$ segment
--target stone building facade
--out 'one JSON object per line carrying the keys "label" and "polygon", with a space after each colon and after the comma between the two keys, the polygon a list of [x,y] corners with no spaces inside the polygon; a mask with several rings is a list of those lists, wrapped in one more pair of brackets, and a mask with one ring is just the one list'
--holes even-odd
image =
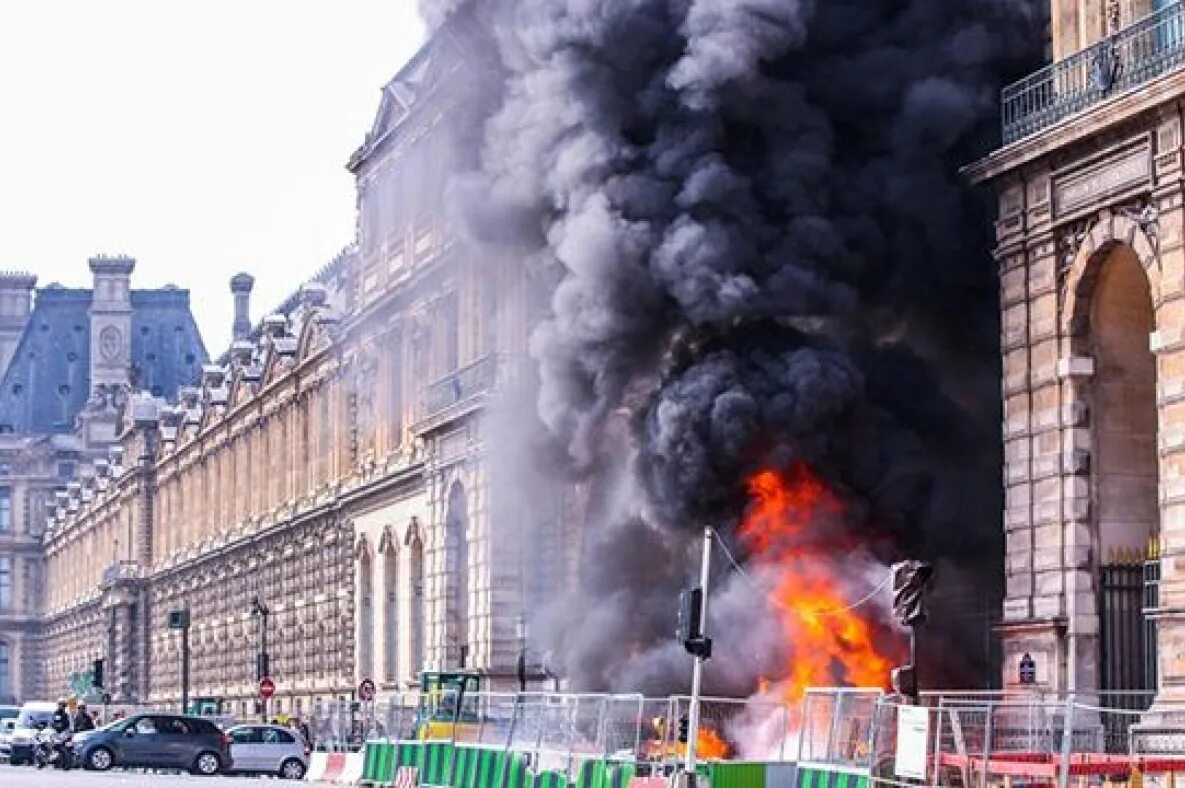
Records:
{"label": "stone building facade", "polygon": [[92,466],[114,442],[119,409],[126,392],[129,372],[161,395],[175,394],[178,379],[189,377],[205,360],[205,350],[189,310],[188,292],[172,287],[153,290],[132,290],[131,277],[136,262],[129,257],[97,257],[90,260],[93,288],[67,288],[53,284],[37,289],[35,276],[16,273],[0,274],[0,703],[42,696],[45,663],[41,637],[47,587],[42,538],[48,512],[54,508],[54,495],[73,483],[79,468]]}
{"label": "stone building facade", "polygon": [[520,654],[530,681],[542,681],[541,658],[527,647],[524,623],[532,601],[555,591],[576,559],[576,532],[565,517],[566,493],[540,486],[526,500],[521,479],[507,475],[500,404],[530,382],[526,354],[533,275],[522,262],[494,262],[466,248],[444,218],[444,184],[457,156],[465,156],[465,120],[457,111],[474,51],[454,28],[445,28],[384,89],[375,124],[347,165],[358,179],[358,242],[252,329],[246,315],[250,277],[235,277],[235,344],[173,403],[140,391],[128,401],[119,425],[119,447],[58,499],[45,538],[51,594],[46,629],[48,692],[59,692],[69,674],[103,656],[114,701],[173,704],[181,694],[179,633],[166,626],[170,610],[190,611],[191,698],[206,699],[232,713],[252,712],[266,623],[268,667],[278,689],[270,711],[299,713],[320,699],[351,698],[360,679],[373,678],[381,695],[414,686],[422,669],[464,668],[481,671],[495,687],[518,687]]}
{"label": "stone building facade", "polygon": [[1002,277],[1001,297],[1006,505],[1007,585],[1003,630],[1006,686],[1021,682],[1021,662],[1035,662],[1037,684],[1063,690],[1147,690],[1165,705],[1185,700],[1185,269],[1183,185],[1185,102],[1184,11],[1180,2],[1055,0],[1051,4],[1053,64],[1003,91],[1004,146],[968,169],[973,180],[991,183],[999,197],[996,254]]}

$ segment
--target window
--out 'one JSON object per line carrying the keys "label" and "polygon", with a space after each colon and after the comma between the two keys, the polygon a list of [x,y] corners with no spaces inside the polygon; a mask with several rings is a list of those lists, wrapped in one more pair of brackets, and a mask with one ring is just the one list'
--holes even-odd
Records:
{"label": "window", "polygon": [[135,721],[134,728],[137,734],[147,735],[157,733],[156,721],[150,717],[145,717]]}
{"label": "window", "polygon": [[75,475],[76,466],[73,461],[62,461],[57,464],[57,475],[58,479],[68,481],[73,479]]}
{"label": "window", "polygon": [[290,744],[295,742],[294,738],[286,732],[273,728],[265,728],[262,732],[262,741],[266,744]]}
{"label": "window", "polygon": [[0,489],[0,532],[7,532],[11,531],[12,523],[12,512],[11,489],[5,487]]}
{"label": "window", "polygon": [[0,556],[0,611],[4,611],[10,609],[12,596],[12,566],[13,560],[11,556]]}
{"label": "window", "polygon": [[6,642],[0,641],[0,700],[6,701],[13,698],[14,694],[12,690],[11,681],[11,671],[9,646]]}
{"label": "window", "polygon": [[250,744],[259,743],[261,739],[258,728],[248,727],[231,730],[230,735],[233,743],[238,744]]}

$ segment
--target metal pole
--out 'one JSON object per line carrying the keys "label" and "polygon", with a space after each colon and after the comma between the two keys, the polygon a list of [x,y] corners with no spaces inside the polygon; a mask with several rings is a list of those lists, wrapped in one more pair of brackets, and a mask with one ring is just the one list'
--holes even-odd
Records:
{"label": "metal pole", "polygon": [[[696,744],[699,731],[700,699],[704,659],[702,655],[697,655],[694,662],[689,713],[688,736],[685,769],[690,784],[694,785],[694,776],[696,769]],[[700,578],[702,597],[700,618],[701,622],[701,636],[706,637],[707,631],[708,593],[711,547],[714,532],[711,527],[705,527]]]}
{"label": "metal pole", "polygon": [[[264,675],[261,679],[270,675],[270,658],[268,655],[268,619],[269,611],[267,607],[261,604],[260,610],[261,632],[261,647],[260,670]],[[269,699],[265,697],[261,697],[262,722],[266,723],[268,719],[268,711]]]}
{"label": "metal pole", "polygon": [[182,646],[181,683],[181,713],[186,715],[188,707],[190,654],[189,649],[189,627],[187,621],[187,625],[181,629]]}

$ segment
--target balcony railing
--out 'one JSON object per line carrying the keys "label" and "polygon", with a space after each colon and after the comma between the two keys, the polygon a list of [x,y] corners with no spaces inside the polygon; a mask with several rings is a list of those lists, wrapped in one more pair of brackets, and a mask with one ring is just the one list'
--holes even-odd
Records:
{"label": "balcony railing", "polygon": [[1185,9],[1180,1],[1158,11],[1090,47],[1053,64],[1005,88],[1002,92],[1003,142],[1008,144],[1038,132],[1121,91],[1134,87],[1181,66],[1185,61]]}
{"label": "balcony railing", "polygon": [[497,356],[490,354],[462,368],[429,386],[424,395],[424,418],[428,418],[451,406],[471,398],[492,388],[497,381]]}

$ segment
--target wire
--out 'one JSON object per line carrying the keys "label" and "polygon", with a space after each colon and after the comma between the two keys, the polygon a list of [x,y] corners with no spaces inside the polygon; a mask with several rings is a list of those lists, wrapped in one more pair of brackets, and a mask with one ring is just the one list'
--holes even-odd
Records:
{"label": "wire", "polygon": [[[714,537],[717,543],[733,567],[751,586],[755,592],[776,606],[797,615],[800,611],[792,607],[785,605],[768,594],[736,559],[728,548],[718,532],[714,531]],[[863,597],[853,603],[846,606],[820,611],[815,611],[815,615],[827,616],[835,615],[853,610],[867,603],[885,588],[891,580],[891,574],[886,572],[884,579]]]}

